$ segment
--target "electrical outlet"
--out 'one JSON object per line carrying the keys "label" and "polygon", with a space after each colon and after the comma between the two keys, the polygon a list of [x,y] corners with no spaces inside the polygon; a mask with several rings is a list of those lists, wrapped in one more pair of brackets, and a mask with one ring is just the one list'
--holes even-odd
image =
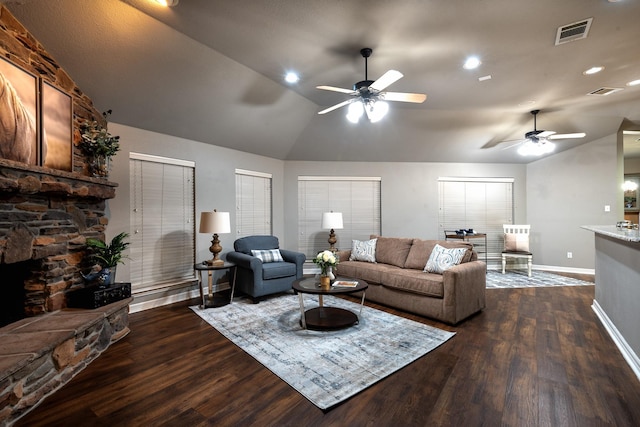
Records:
{"label": "electrical outlet", "polygon": [[610,212],[611,208],[610,209],[610,205],[605,205],[604,207],[604,211],[606,212]]}
{"label": "electrical outlet", "polygon": [[572,258],[572,252],[567,252],[567,258],[570,259]]}

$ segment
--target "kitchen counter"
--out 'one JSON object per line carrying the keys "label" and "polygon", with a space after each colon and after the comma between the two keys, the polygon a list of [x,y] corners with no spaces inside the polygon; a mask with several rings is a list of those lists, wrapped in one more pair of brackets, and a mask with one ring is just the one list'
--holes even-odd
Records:
{"label": "kitchen counter", "polygon": [[582,226],[581,228],[592,231],[599,234],[629,242],[640,242],[640,235],[638,229],[619,229],[614,225],[609,226],[605,225],[588,225],[586,226]]}
{"label": "kitchen counter", "polygon": [[619,229],[614,225],[609,226],[598,225],[581,227],[595,233],[595,297],[592,307],[606,329],[618,347],[627,362],[640,380],[640,327],[640,260],[640,237],[638,229]]}

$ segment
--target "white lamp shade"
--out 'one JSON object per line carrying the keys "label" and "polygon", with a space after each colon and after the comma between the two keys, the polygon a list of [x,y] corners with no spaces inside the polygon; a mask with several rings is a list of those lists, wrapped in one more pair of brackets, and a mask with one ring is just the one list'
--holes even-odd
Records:
{"label": "white lamp shade", "polygon": [[322,219],[322,229],[343,229],[343,220],[341,212],[324,212]]}
{"label": "white lamp shade", "polygon": [[218,212],[214,210],[213,212],[201,212],[200,224],[199,233],[230,233],[230,216],[229,212]]}

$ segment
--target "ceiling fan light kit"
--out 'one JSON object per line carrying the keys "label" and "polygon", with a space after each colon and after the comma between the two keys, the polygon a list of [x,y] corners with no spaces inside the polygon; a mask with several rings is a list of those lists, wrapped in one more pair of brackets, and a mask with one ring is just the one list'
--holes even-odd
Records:
{"label": "ceiling fan light kit", "polygon": [[370,122],[374,123],[380,121],[387,113],[389,109],[389,105],[386,101],[420,103],[424,102],[426,98],[426,94],[393,92],[384,92],[386,88],[404,76],[397,70],[389,70],[378,79],[374,81],[368,79],[368,66],[367,59],[372,53],[372,48],[362,48],[359,53],[365,58],[365,79],[354,84],[352,90],[330,86],[317,86],[317,89],[330,91],[348,94],[354,98],[336,104],[317,113],[324,114],[348,105],[348,112],[346,116],[349,121],[356,124],[365,113]]}

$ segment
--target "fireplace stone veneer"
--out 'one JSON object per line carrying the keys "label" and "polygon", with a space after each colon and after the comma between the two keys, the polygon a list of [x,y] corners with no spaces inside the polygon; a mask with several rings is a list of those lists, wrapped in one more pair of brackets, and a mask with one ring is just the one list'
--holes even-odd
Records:
{"label": "fireplace stone veneer", "polygon": [[0,159],[0,263],[9,265],[31,259],[35,267],[25,281],[24,316],[31,316],[59,310],[66,306],[65,292],[84,283],[79,271],[90,267],[83,262],[88,237],[103,238],[108,219],[105,215],[105,200],[114,197],[117,184],[103,179],[86,177],[73,173],[53,170]]}

